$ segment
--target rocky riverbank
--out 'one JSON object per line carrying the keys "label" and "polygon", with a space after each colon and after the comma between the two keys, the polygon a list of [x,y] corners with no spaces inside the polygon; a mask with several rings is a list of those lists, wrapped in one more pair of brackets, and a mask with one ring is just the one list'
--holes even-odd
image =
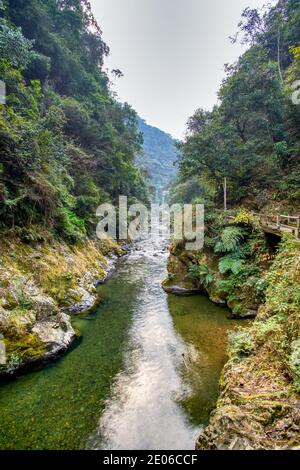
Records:
{"label": "rocky riverbank", "polygon": [[[198,293],[206,293],[212,302],[231,308],[233,318],[255,318],[251,325],[238,328],[229,338],[229,360],[224,368],[220,383],[220,394],[216,410],[212,413],[209,424],[198,439],[197,450],[208,450],[294,449],[300,447],[300,262],[300,244],[291,236],[286,236],[276,249],[276,253],[270,249],[268,242],[253,219],[243,210],[232,223],[216,219],[213,226],[208,224],[206,246],[201,252],[187,252],[182,243],[175,243],[171,245],[168,267],[169,275],[162,285],[167,292],[191,294]],[[213,242],[210,233],[217,233]]]}
{"label": "rocky riverbank", "polygon": [[67,350],[79,334],[73,329],[71,316],[92,310],[100,301],[97,289],[97,285],[105,280],[112,269],[114,259],[123,253],[118,245],[111,241],[103,242],[88,240],[79,245],[71,246],[55,240],[33,244],[21,242],[17,237],[1,237],[0,248],[0,317],[1,352],[0,378],[4,379],[22,372],[37,364],[44,363],[54,359]]}
{"label": "rocky riverbank", "polygon": [[[237,288],[234,296],[229,295],[223,287],[223,283],[226,277],[218,271],[218,265],[219,257],[214,254],[211,250],[205,250],[202,252],[189,252],[185,250],[182,244],[173,242],[170,246],[170,254],[168,262],[168,276],[164,281],[162,285],[165,292],[177,295],[191,295],[204,294],[208,296],[211,302],[218,306],[230,309],[232,318],[239,319],[250,319],[256,317],[260,305],[256,294],[253,289],[246,289]],[[196,266],[196,269],[203,267],[203,274],[196,275],[193,270]],[[206,282],[207,276],[211,276],[211,282]]]}
{"label": "rocky riverbank", "polygon": [[260,308],[257,318],[250,327],[239,331],[230,336],[229,353],[230,358],[223,372],[220,387],[220,396],[217,408],[212,414],[209,425],[201,435],[197,443],[197,449],[203,450],[242,449],[297,449],[300,445],[300,284],[300,244],[292,239],[287,239],[283,243],[276,258],[269,271],[262,280],[266,286],[266,301]]}

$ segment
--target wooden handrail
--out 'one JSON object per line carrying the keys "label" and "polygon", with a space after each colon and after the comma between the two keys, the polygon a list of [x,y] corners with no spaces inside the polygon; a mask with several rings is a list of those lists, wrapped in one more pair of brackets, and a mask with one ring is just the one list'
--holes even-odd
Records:
{"label": "wooden handrail", "polygon": [[[277,214],[265,214],[263,213],[259,214],[253,212],[252,215],[259,217],[262,227],[268,227],[273,230],[281,232],[285,232],[290,231],[294,235],[296,239],[300,241],[300,216],[293,216]],[[234,220],[234,216],[230,216],[229,219]]]}

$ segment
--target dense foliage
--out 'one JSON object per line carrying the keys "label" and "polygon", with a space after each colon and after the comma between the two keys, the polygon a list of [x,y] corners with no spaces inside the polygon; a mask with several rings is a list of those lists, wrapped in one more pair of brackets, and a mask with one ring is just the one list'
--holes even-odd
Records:
{"label": "dense foliage", "polygon": [[[184,201],[197,197],[220,204],[222,200],[223,180],[227,176],[228,186],[228,199],[231,204],[242,202],[250,207],[259,209],[273,200],[275,205],[287,200],[290,209],[300,204],[300,106],[297,102],[298,93],[296,80],[300,80],[300,0],[281,0],[274,6],[260,12],[249,8],[244,11],[237,40],[241,39],[249,48],[234,65],[226,67],[227,74],[219,93],[219,105],[209,112],[199,108],[189,120],[186,138],[180,146],[181,154],[179,159],[180,177],[173,189],[173,198],[178,195]],[[294,92],[296,102],[291,101]]]}
{"label": "dense foliage", "polygon": [[204,285],[210,294],[214,291],[214,296],[225,300],[235,315],[243,314],[255,309],[265,301],[265,295],[266,285],[262,274],[268,269],[273,258],[274,249],[268,245],[267,240],[259,224],[259,218],[246,210],[242,209],[232,213],[230,220],[224,213],[212,212],[207,214],[206,219],[205,249],[196,255],[190,264],[188,277],[200,281],[200,284]]}
{"label": "dense foliage", "polygon": [[140,152],[142,141],[137,125],[136,113],[127,105],[117,102],[110,90],[108,77],[103,70],[103,59],[110,52],[102,37],[102,33],[94,18],[88,0],[6,0],[0,3],[0,77],[7,85],[7,104],[0,106],[0,226],[20,231],[26,237],[30,233],[36,236],[39,227],[43,226],[71,241],[83,238],[93,227],[96,208],[102,202],[116,199],[121,193],[132,199],[148,200],[148,191],[144,179],[135,165],[135,155]]}

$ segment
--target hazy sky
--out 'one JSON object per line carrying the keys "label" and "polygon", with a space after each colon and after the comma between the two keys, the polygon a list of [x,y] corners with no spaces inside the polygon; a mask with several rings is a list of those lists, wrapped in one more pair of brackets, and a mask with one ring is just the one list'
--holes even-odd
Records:
{"label": "hazy sky", "polygon": [[111,54],[105,65],[110,69],[118,68],[122,70],[124,77],[116,80],[114,88],[121,101],[127,101],[148,123],[158,127],[178,138],[183,136],[187,119],[199,107],[210,109],[217,101],[217,92],[224,75],[224,64],[235,62],[243,48],[239,45],[232,45],[228,37],[235,34],[242,11],[246,7],[261,7],[267,0],[91,0],[93,11],[103,31],[104,39],[111,48]]}

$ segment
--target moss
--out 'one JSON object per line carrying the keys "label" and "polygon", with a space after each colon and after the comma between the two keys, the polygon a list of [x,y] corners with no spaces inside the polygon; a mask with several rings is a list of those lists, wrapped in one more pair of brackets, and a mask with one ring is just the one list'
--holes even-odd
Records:
{"label": "moss", "polygon": [[[204,449],[208,446],[217,448],[225,442],[233,441],[241,436],[245,439],[244,447],[273,449],[294,447],[299,441],[299,411],[298,407],[300,387],[300,246],[292,237],[288,236],[283,239],[273,263],[261,278],[261,284],[265,290],[265,302],[259,309],[257,319],[245,330],[230,335],[230,359],[225,367],[220,384],[221,392],[217,410],[212,416],[209,427],[204,432],[199,441],[199,448]],[[226,420],[228,409],[236,411],[230,421]],[[230,305],[235,307],[240,304],[238,298]]]}
{"label": "moss", "polygon": [[5,307],[6,310],[12,310],[16,308],[18,304],[18,302],[14,295],[9,291],[8,286],[9,288],[9,282],[8,280],[5,286],[7,288],[2,290],[2,299],[3,299],[2,303],[3,307]]}
{"label": "moss", "polygon": [[76,281],[72,273],[67,273],[59,275],[53,277],[49,276],[45,285],[44,286],[44,291],[48,294],[60,305],[64,304],[67,294],[70,289],[74,289],[76,286]]}
{"label": "moss", "polygon": [[163,286],[167,287],[171,286],[174,282],[176,278],[175,274],[171,273],[168,273],[168,276],[162,283]]}
{"label": "moss", "polygon": [[71,293],[67,293],[68,292],[67,290],[65,295],[65,296],[61,302],[61,306],[65,307],[69,307],[80,302],[82,298],[82,294],[78,293],[80,292],[75,291],[70,294]]}
{"label": "moss", "polygon": [[79,339],[82,337],[82,333],[77,326],[72,323],[72,327],[74,331],[76,338]]}
{"label": "moss", "polygon": [[12,338],[18,336],[27,335],[29,327],[27,326],[31,323],[31,319],[35,317],[35,312],[20,308],[17,308],[9,312],[9,321],[3,324],[0,333],[4,333],[5,337]]}
{"label": "moss", "polygon": [[15,360],[17,356],[21,362],[25,362],[28,360],[37,358],[41,356],[46,353],[46,349],[42,342],[40,341],[38,337],[32,334],[25,335],[19,336],[9,338],[5,337],[4,340],[6,348],[8,363],[13,359]]}

